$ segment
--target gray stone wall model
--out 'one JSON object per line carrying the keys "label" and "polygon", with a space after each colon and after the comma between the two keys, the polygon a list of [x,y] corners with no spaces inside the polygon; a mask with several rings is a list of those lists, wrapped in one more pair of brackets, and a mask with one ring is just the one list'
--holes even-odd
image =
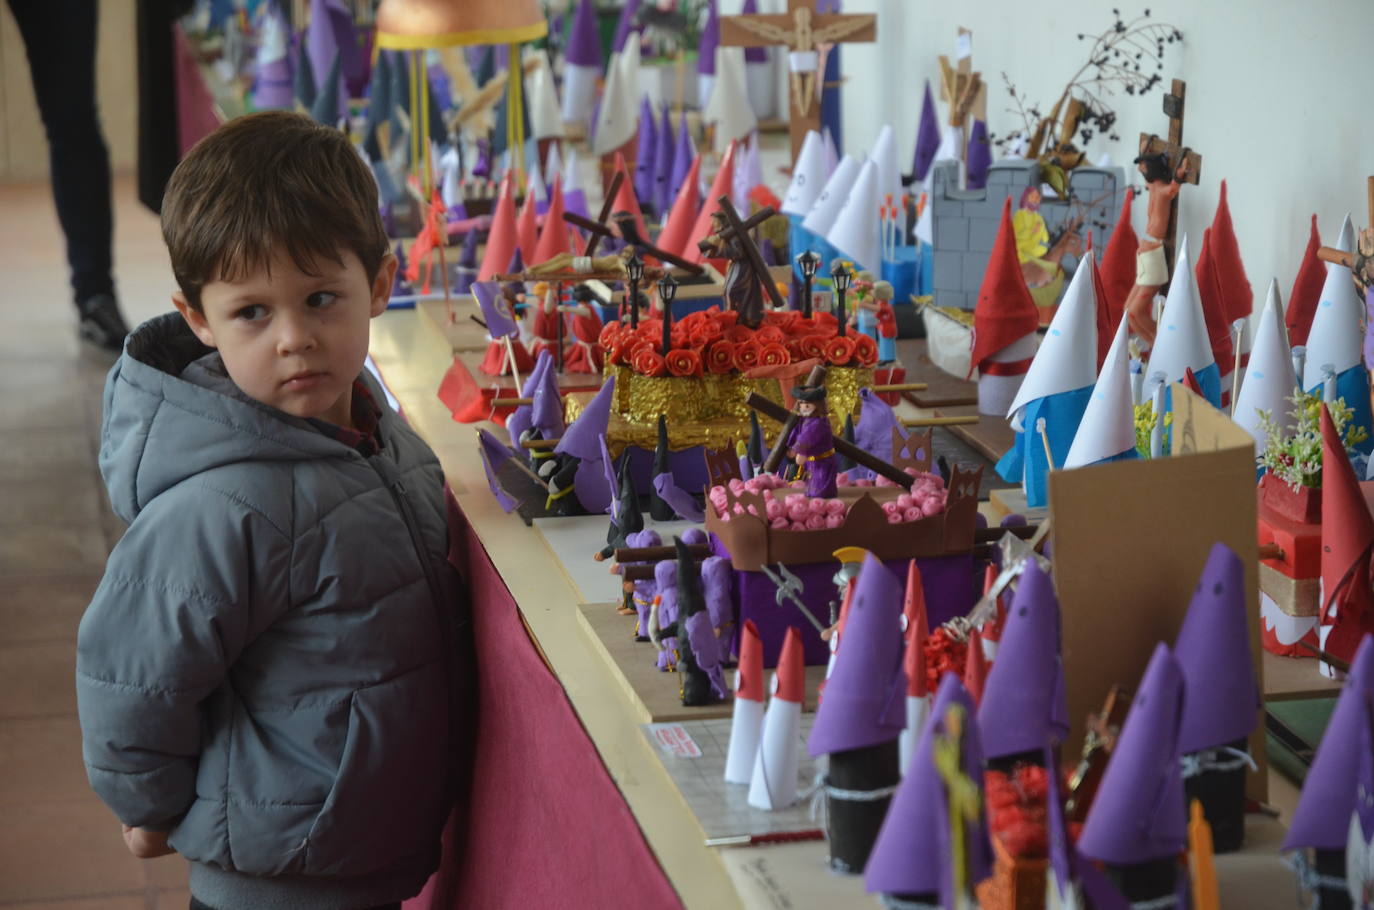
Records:
{"label": "gray stone wall model", "polygon": [[[948,159],[933,164],[932,199],[934,262],[932,282],[935,305],[971,310],[975,306],[996,235],[1004,199],[1011,196],[1013,213],[1024,189],[1037,181],[1038,163],[1030,160],[1004,160],[990,165],[986,189],[962,190],[958,189],[958,163]],[[1100,256],[1115,226],[1127,186],[1123,168],[1080,167],[1069,172],[1070,201],[1045,195],[1039,208],[1053,239],[1069,219],[1081,213],[1085,217],[1079,232],[1086,240],[1088,230],[1092,231],[1093,245]],[[1062,261],[1067,276],[1071,276],[1078,262],[1070,255]]]}

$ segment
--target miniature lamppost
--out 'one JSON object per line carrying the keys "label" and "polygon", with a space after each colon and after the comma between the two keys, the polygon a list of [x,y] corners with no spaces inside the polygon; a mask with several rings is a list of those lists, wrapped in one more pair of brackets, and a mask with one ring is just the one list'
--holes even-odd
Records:
{"label": "miniature lamppost", "polygon": [[639,283],[643,276],[644,264],[637,252],[624,264],[629,284],[630,327],[637,328],[638,320],[638,299]]}
{"label": "miniature lamppost", "polygon": [[850,285],[851,276],[848,270],[841,263],[836,262],[831,272],[831,276],[837,297],[837,302],[838,336],[844,337],[846,333],[845,295]]}
{"label": "miniature lamppost", "polygon": [[812,297],[812,282],[821,262],[820,256],[813,251],[809,249],[800,254],[797,258],[804,281],[803,314],[804,318],[811,318],[813,306]]}
{"label": "miniature lamppost", "polygon": [[662,351],[665,357],[671,346],[672,304],[679,283],[670,275],[665,275],[657,284],[658,293],[662,308]]}

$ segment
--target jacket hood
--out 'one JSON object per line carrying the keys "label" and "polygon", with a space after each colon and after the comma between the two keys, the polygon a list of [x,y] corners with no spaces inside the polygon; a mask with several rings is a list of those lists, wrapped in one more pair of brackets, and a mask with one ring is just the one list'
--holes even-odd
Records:
{"label": "jacket hood", "polygon": [[[117,516],[129,523],[158,495],[188,478],[225,465],[249,461],[296,461],[326,457],[349,457],[352,449],[314,429],[305,419],[296,418],[249,398],[230,379],[217,352],[201,343],[178,313],[170,313],[145,322],[128,337],[123,354],[110,371],[105,384],[99,466]],[[381,392],[369,376],[364,377],[376,399],[382,401]]]}

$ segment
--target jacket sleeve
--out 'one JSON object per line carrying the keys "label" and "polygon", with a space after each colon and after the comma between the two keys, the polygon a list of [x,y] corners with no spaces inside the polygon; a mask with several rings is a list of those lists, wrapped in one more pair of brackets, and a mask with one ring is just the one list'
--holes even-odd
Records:
{"label": "jacket sleeve", "polygon": [[126,825],[171,828],[193,802],[202,731],[201,704],[223,681],[241,651],[289,602],[290,537],[233,494],[198,485],[164,492],[137,517],[110,556],[104,576],[79,626],[76,683],[85,765],[93,789]]}

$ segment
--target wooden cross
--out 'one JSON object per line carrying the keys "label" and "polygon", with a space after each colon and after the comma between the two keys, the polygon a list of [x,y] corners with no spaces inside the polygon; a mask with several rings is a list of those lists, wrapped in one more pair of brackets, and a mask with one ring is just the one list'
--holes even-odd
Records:
{"label": "wooden cross", "polygon": [[[1163,113],[1169,118],[1168,140],[1163,140],[1154,134],[1141,133],[1138,155],[1164,153],[1171,171],[1176,171],[1181,162],[1186,164],[1186,172],[1181,182],[1197,185],[1200,177],[1202,158],[1195,152],[1184,149],[1182,142],[1184,107],[1186,84],[1183,80],[1173,78],[1171,91],[1164,96],[1162,104]],[[1171,202],[1169,224],[1166,236],[1162,238],[1168,269],[1172,275],[1178,210],[1178,200],[1176,196]]]}
{"label": "wooden cross", "polygon": [[[814,0],[788,0],[787,13],[779,14],[725,16],[720,18],[720,42],[721,46],[762,47],[783,44],[788,50],[790,81],[790,102],[789,125],[793,162],[797,159],[807,132],[820,129],[820,106],[816,98],[821,46],[844,42],[873,42],[876,38],[876,16],[869,14],[817,14]],[[748,103],[746,99],[739,99],[734,103]]]}
{"label": "wooden cross", "polygon": [[728,195],[723,195],[718,198],[719,209],[723,214],[728,226],[717,234],[724,239],[733,238],[737,240],[757,281],[761,282],[775,308],[784,309],[786,305],[772,280],[771,273],[764,263],[749,233],[751,228],[760,224],[776,213],[771,207],[766,206],[745,220],[741,220]]}
{"label": "wooden cross", "polygon": [[969,114],[978,105],[981,112],[985,106],[985,85],[981,79],[981,73],[972,71],[971,52],[965,53],[972,34],[968,29],[959,28],[958,39],[961,50],[956,64],[951,66],[947,57],[941,54],[938,58],[941,72],[941,99],[947,103],[949,108],[948,125],[962,129]]}
{"label": "wooden cross", "polygon": [[[635,244],[641,254],[647,254],[678,267],[682,271],[692,275],[704,275],[704,269],[700,266],[690,262],[670,252],[657,247],[649,242]],[[566,222],[587,231],[593,238],[610,237],[615,233],[603,223],[593,221],[572,212],[565,212],[563,216]],[[622,176],[617,173],[616,177]]]}

